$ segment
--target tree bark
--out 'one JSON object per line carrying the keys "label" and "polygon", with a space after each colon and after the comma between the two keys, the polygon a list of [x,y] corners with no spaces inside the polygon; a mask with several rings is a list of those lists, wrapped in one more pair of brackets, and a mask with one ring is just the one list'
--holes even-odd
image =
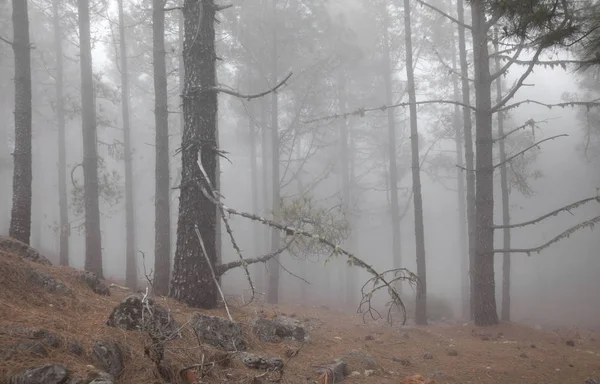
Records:
{"label": "tree bark", "polygon": [[412,173],[415,228],[416,254],[417,274],[420,280],[417,289],[415,320],[416,324],[421,325],[427,325],[426,298],[427,291],[426,270],[426,261],[422,196],[421,189],[420,170],[419,143],[417,119],[416,94],[413,65],[412,44],[411,12],[410,7],[410,0],[404,0],[404,15],[405,37],[407,88],[409,99],[409,103],[411,135]]}
{"label": "tree bark", "polygon": [[169,139],[167,81],[165,57],[165,46],[164,31],[165,25],[164,0],[153,0],[153,64],[154,68],[155,116],[155,146],[156,150],[155,171],[155,256],[153,285],[155,294],[164,296],[168,294],[171,265],[170,255],[171,249],[170,175],[169,164]]}
{"label": "tree bark", "polygon": [[97,142],[97,133],[92,66],[90,26],[89,0],[78,0],[78,6],[81,68],[81,82],[83,149],[84,194],[85,214],[86,252],[85,269],[96,274],[99,278],[103,278],[99,200],[98,165]]}
{"label": "tree bark", "polygon": [[63,64],[62,31],[60,21],[60,0],[54,0],[52,5],[53,7],[53,15],[56,61],[56,108],[58,131],[58,184],[59,206],[59,265],[64,266],[69,266],[69,246],[70,226],[68,216],[67,184],[66,177],[66,153],[65,122],[64,99],[64,73]]}
{"label": "tree bark", "polygon": [[474,320],[476,325],[482,326],[498,324],[498,315],[496,311],[493,242],[494,238],[493,223],[494,206],[493,189],[493,148],[491,98],[491,82],[486,21],[484,8],[481,0],[473,0],[472,5],[472,29],[474,56],[476,103],[476,193],[476,254],[473,269]]}
{"label": "tree bark", "polygon": [[[389,168],[389,182],[391,219],[392,241],[392,250],[393,264],[394,268],[402,268],[402,262],[401,240],[400,225],[400,212],[398,194],[397,144],[396,135],[396,129],[393,109],[389,107],[387,111],[388,129],[388,146]],[[391,62],[389,42],[389,16],[387,10],[384,10],[383,41],[383,59],[384,79],[386,95],[386,103],[389,105],[393,104]],[[396,283],[396,289],[401,291],[401,283]]]}
{"label": "tree bark", "polygon": [[[466,48],[466,41],[464,23],[464,7],[463,0],[457,0],[457,5],[458,19],[460,23],[458,27],[458,41],[460,61],[461,84],[462,92],[463,114],[463,119],[466,169],[470,170],[474,169],[474,157],[472,128],[471,109],[465,106],[470,105],[470,90],[468,76],[469,77]],[[474,285],[474,276],[473,271],[476,247],[475,218],[475,176],[473,171],[466,171],[466,195],[467,205],[466,209],[467,217],[468,239],[468,252],[469,266],[468,270],[469,280],[469,303],[468,307],[463,307],[463,314],[467,319],[472,318],[473,313],[474,297],[473,293]]]}
{"label": "tree bark", "polygon": [[[218,109],[216,87],[216,61],[214,24],[216,8],[213,0],[185,0],[183,5],[184,23],[184,54],[185,75],[183,103],[185,121],[181,147],[182,161],[182,174],[176,250],[173,275],[171,282],[170,296],[190,306],[209,309],[217,306],[217,291],[204,253],[205,248],[210,264],[217,265],[216,205],[204,195],[201,188],[206,188],[208,181],[215,185],[217,168],[217,115]],[[197,224],[204,248],[200,243],[194,231]],[[199,157],[202,166],[209,180],[206,179],[198,165]]]}
{"label": "tree bark", "polygon": [[[511,235],[509,226],[510,224],[510,212],[509,189],[506,162],[505,139],[499,140],[499,148],[501,184],[502,213],[503,237],[503,249],[507,250],[511,249]],[[506,251],[503,255],[502,284],[502,293],[501,320],[506,322],[510,321],[511,305],[510,289],[511,269],[511,253]],[[504,137],[504,116],[503,112],[499,112],[497,116],[498,132],[498,137]],[[499,103],[502,99],[502,76],[499,76],[496,81],[496,96]],[[496,52],[499,52],[498,43],[498,33],[496,28],[494,34],[494,47]],[[495,56],[495,70],[500,70],[500,59],[498,55]]]}
{"label": "tree bark", "polygon": [[[463,170],[465,168],[464,161],[464,144],[463,140],[464,128],[464,124],[462,124],[460,106],[456,105],[454,108],[453,122],[455,130],[455,140],[457,164],[457,186],[458,208],[459,219],[458,228],[458,235],[460,258],[459,256],[460,274],[461,298],[463,319],[469,319],[469,308],[470,304],[469,297],[469,256],[467,230],[466,203],[465,180]],[[461,101],[460,92],[456,74],[452,78],[454,100]],[[453,40],[453,69],[456,73],[457,68],[456,51],[456,45]]]}
{"label": "tree bark", "polygon": [[122,92],[121,96],[122,108],[122,117],[124,141],[125,192],[126,235],[126,286],[133,291],[137,290],[138,278],[135,245],[135,237],[134,200],[132,168],[132,159],[131,136],[129,104],[129,87],[128,66],[126,42],[124,18],[123,5],[123,0],[118,0],[119,26],[121,65],[121,78]]}
{"label": "tree bark", "polygon": [[[280,217],[280,193],[279,150],[278,113],[278,96],[277,92],[272,92],[271,97],[271,146],[272,186],[272,202],[273,218],[277,221]],[[269,271],[269,281],[267,293],[267,302],[271,304],[276,304],[279,300],[279,256],[268,261]],[[272,0],[273,23],[271,61],[271,83],[274,87],[277,83],[277,60],[277,33],[275,23],[277,19],[276,0]],[[271,233],[271,253],[280,248],[281,233],[279,229],[272,228]]]}
{"label": "tree bark", "polygon": [[14,81],[15,85],[15,139],[13,185],[12,209],[9,236],[28,244],[30,243],[31,231],[32,183],[32,112],[31,69],[29,27],[27,2],[23,0],[12,0],[13,12],[12,16],[13,26],[13,44],[15,71]]}

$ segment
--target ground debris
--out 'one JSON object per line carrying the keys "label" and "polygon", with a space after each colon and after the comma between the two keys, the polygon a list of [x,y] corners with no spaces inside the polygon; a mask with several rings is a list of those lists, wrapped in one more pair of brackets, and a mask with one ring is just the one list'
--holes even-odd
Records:
{"label": "ground debris", "polygon": [[251,323],[253,330],[258,336],[261,341],[270,342],[278,342],[285,339],[288,340],[294,340],[300,342],[310,342],[310,338],[307,330],[301,322],[293,318],[285,316],[277,316],[273,318],[256,318]]}
{"label": "ground debris", "polygon": [[208,344],[218,348],[230,351],[238,351],[247,349],[247,344],[243,336],[240,324],[231,321],[224,318],[199,313],[195,313],[190,321],[190,325],[199,338]]}
{"label": "ground debris", "polygon": [[248,352],[243,352],[239,354],[240,361],[247,367],[252,369],[269,370],[281,370],[284,364],[282,359],[273,357],[263,356]]}
{"label": "ground debris", "polygon": [[47,363],[42,365],[36,366],[19,371],[19,372],[11,377],[10,384],[62,384],[67,378],[67,370],[65,365],[56,363]]}

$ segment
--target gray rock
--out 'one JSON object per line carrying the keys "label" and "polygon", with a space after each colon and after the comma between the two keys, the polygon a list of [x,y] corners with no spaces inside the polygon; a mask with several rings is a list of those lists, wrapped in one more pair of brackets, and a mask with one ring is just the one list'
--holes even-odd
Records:
{"label": "gray rock", "polygon": [[220,317],[206,315],[199,313],[195,313],[190,321],[191,326],[199,337],[205,342],[215,347],[230,351],[246,350],[247,344],[243,336],[241,328],[239,324]]}
{"label": "gray rock", "polygon": [[137,294],[133,294],[123,299],[119,305],[114,308],[107,321],[106,325],[115,327],[126,330],[143,331],[148,332],[157,337],[161,336],[167,338],[173,337],[179,330],[177,324],[167,309],[155,303],[153,299],[147,298],[147,303],[143,303],[143,295]]}
{"label": "gray rock", "polygon": [[64,364],[48,363],[41,365],[25,369],[12,376],[10,380],[10,384],[59,384],[64,383],[67,379],[67,370]]}
{"label": "gray rock", "polygon": [[110,292],[108,288],[96,275],[97,274],[87,271],[81,271],[79,274],[79,280],[83,282],[89,286],[94,292],[100,295],[106,296],[110,296]]}
{"label": "gray rock", "polygon": [[81,356],[84,354],[84,350],[81,344],[77,341],[72,341],[68,343],[67,347],[67,351],[71,354],[77,356]]}
{"label": "gray rock", "polygon": [[293,318],[285,316],[278,316],[272,319],[258,318],[253,320],[252,323],[253,331],[258,335],[260,340],[266,342],[278,342],[283,339],[292,340],[310,343],[310,338],[306,329],[299,321]]}
{"label": "gray rock", "polygon": [[57,348],[61,346],[61,339],[56,335],[46,330],[38,328],[21,326],[22,325],[7,325],[9,326],[2,327],[1,331],[11,336],[30,339],[39,340],[45,345],[52,348]]}
{"label": "gray rock", "polygon": [[588,378],[587,380],[586,378],[585,384],[600,384],[600,381],[596,378]]}
{"label": "gray rock", "polygon": [[425,352],[423,356],[424,359],[433,359],[433,357],[432,353],[428,352]]}
{"label": "gray rock", "polygon": [[44,265],[51,265],[51,262],[44,256],[37,251],[26,244],[16,239],[9,237],[4,236],[0,236],[0,250],[10,253],[15,254],[21,258],[35,262]]}
{"label": "gray rock", "polygon": [[45,272],[39,270],[33,269],[29,269],[28,281],[32,284],[42,287],[45,291],[53,293],[71,294],[72,292],[70,288],[63,283],[55,279],[51,276]]}
{"label": "gray rock", "polygon": [[278,358],[263,356],[247,352],[243,352],[239,354],[239,358],[245,366],[252,369],[271,370],[281,370],[284,364],[282,359]]}
{"label": "gray rock", "polygon": [[347,365],[345,361],[341,359],[335,359],[334,363],[322,366],[313,367],[317,373],[322,375],[327,373],[329,379],[327,384],[337,383],[343,380],[348,376],[349,372]]}
{"label": "gray rock", "polygon": [[110,374],[114,377],[118,377],[121,373],[124,367],[124,354],[123,347],[119,344],[114,342],[96,341],[91,348],[91,356],[92,360],[97,367]]}

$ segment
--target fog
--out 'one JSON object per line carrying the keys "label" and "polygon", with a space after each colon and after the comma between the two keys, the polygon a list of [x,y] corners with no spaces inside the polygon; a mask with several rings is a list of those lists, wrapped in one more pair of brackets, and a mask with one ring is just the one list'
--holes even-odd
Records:
{"label": "fog", "polygon": [[[280,6],[283,19],[279,24],[279,79],[292,72],[291,80],[279,92],[279,131],[319,132],[322,144],[297,173],[282,174],[282,196],[292,198],[302,188],[294,178],[299,173],[305,186],[321,179],[310,192],[319,205],[326,208],[340,204],[341,188],[338,129],[341,119],[310,121],[338,113],[336,92],[332,90],[334,60],[349,58],[348,112],[387,104],[380,68],[381,19],[366,2],[337,0],[318,8],[317,22],[349,30],[349,45],[337,44],[329,31],[308,36],[301,19],[293,19],[294,10],[303,8],[295,0]],[[539,176],[526,178],[532,195],[527,197],[514,186],[510,195],[511,223],[524,222],[597,193],[600,184],[598,136],[594,121],[587,124],[582,108],[550,108],[526,103],[510,111],[504,126],[507,131],[532,119],[541,123],[534,133],[537,140],[565,133],[569,135],[542,143],[525,165],[528,173]],[[584,228],[539,253],[512,255],[512,320],[543,325],[574,325],[597,328],[600,315],[600,257],[600,234]],[[461,313],[459,221],[454,141],[438,134],[451,125],[453,105],[436,107],[419,106],[419,124],[428,294],[449,301],[457,319]],[[102,91],[95,90],[98,115],[98,147],[108,185],[117,192],[117,199],[100,199],[104,277],[119,281],[125,278],[125,243],[124,170],[121,158],[123,134],[120,104],[120,76],[116,58],[116,5],[111,2],[104,12],[92,17],[93,67]],[[33,180],[32,245],[44,251],[53,263],[58,263],[59,245],[58,166],[52,26],[45,1],[33,1],[30,8],[33,99]],[[154,266],[154,224],[155,162],[154,101],[151,60],[152,29],[145,4],[134,1],[126,3],[130,67],[135,233],[139,279],[143,282]],[[355,144],[352,169],[357,180],[353,187],[354,216],[350,237],[342,245],[352,244],[352,251],[380,271],[393,268],[392,238],[388,187],[386,111],[375,111],[345,118]],[[259,177],[259,194],[264,186],[262,176],[252,175],[248,120],[249,108],[254,104],[253,118],[260,119],[259,103],[219,93],[219,145],[228,159],[220,159],[220,190],[226,206],[268,217],[271,213],[260,197],[259,212],[253,212],[252,177]],[[69,239],[71,267],[83,268],[85,259],[84,214],[74,206],[73,184],[82,185],[82,136],[79,94],[80,84],[75,27],[65,15],[65,92],[70,111],[66,129],[67,182],[71,231]],[[309,281],[310,286],[286,271],[280,271],[280,301],[290,303],[333,306],[353,311],[339,303],[344,294],[347,266],[340,256],[324,264],[327,254],[298,259],[285,252],[279,259],[283,267]],[[245,94],[265,88],[264,81],[248,90],[238,41],[243,38],[260,60],[268,50],[270,40],[245,35],[244,12],[257,12],[245,1],[221,13],[217,41],[219,82]],[[177,34],[179,11],[168,12],[166,33],[169,104],[172,240],[171,253],[174,257],[177,225],[181,135],[178,60],[181,51]],[[453,38],[435,36],[435,28],[423,21],[428,17],[449,28],[425,8],[414,6],[413,41],[419,56],[415,68],[418,100],[451,99],[451,74],[444,75],[426,37],[448,42]],[[409,108],[394,108],[399,164],[399,202],[401,211],[407,210],[401,224],[402,266],[416,272],[414,214],[411,190]],[[563,103],[566,93],[591,100],[580,84],[585,75],[561,68],[536,67],[513,101],[530,99],[549,104]],[[512,248],[529,248],[543,244],[570,227],[599,214],[600,207],[595,202],[528,227],[512,229]],[[14,150],[14,65],[11,46],[0,44],[0,155]],[[230,219],[236,240],[248,258],[268,253],[265,226],[233,215]],[[406,102],[402,21],[397,8],[390,8],[394,89],[394,98]],[[8,234],[12,196],[12,159],[0,163],[0,234]],[[240,300],[248,285],[241,268],[226,272],[221,283],[227,294]],[[295,143],[288,141],[281,151],[281,159],[311,151],[309,133]],[[0,36],[11,37],[10,4],[1,4]],[[222,226],[222,261],[233,261],[238,258]],[[497,253],[495,266],[497,299],[500,304],[502,277],[502,254]],[[501,223],[499,175],[495,177],[495,223]],[[523,72],[523,67],[514,66],[502,80],[509,87]],[[360,287],[370,277],[364,270],[358,270],[354,286],[357,301]],[[261,293],[267,288],[256,271],[267,268],[260,264],[250,267]],[[547,53],[543,60],[572,57],[565,51]],[[258,169],[262,166],[260,127],[257,136]],[[495,232],[496,249],[502,249],[502,232]],[[407,284],[402,291],[403,298],[415,296]],[[387,299],[383,293],[377,296],[381,306]],[[287,162],[293,171],[301,162]]]}

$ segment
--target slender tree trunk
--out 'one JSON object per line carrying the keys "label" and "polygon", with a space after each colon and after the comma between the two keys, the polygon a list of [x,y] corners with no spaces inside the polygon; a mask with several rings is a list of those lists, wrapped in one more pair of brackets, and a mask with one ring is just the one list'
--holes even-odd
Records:
{"label": "slender tree trunk", "polygon": [[[500,166],[501,182],[502,213],[503,233],[503,249],[507,250],[511,248],[511,235],[509,226],[510,222],[509,188],[508,184],[507,169],[505,162],[506,161],[505,140],[501,139],[499,143]],[[503,255],[502,303],[501,314],[501,321],[510,321],[510,310],[511,302],[510,291],[511,259],[510,252],[505,252]],[[504,137],[504,116],[502,112],[499,112],[497,117],[498,129],[498,137]],[[502,99],[502,76],[499,76],[496,81],[496,95],[498,102]],[[494,47],[496,52],[498,52],[498,33],[496,29],[494,32]],[[498,55],[495,56],[495,69],[500,71],[500,59]]]}
{"label": "slender tree trunk", "polygon": [[[211,89],[216,86],[216,59],[214,22],[217,8],[213,0],[185,0],[183,7],[185,21],[184,34],[184,53],[185,77],[183,99],[185,125],[182,140],[182,175],[176,251],[173,275],[171,282],[170,296],[192,307],[213,308],[217,305],[217,290],[207,263],[206,257],[214,267],[217,262],[217,220],[215,204],[202,193],[202,188],[206,185],[207,181],[198,165],[198,159],[214,187],[217,177],[217,114],[218,110],[217,93]],[[199,229],[202,245],[196,235],[195,226]]]}
{"label": "slender tree trunk", "polygon": [[474,320],[476,325],[484,326],[498,324],[498,315],[496,311],[493,242],[494,238],[493,225],[494,202],[493,195],[493,148],[491,98],[491,82],[487,30],[484,7],[481,0],[474,0],[472,4],[472,30],[474,53],[476,105],[476,216],[476,256],[473,270]]}
{"label": "slender tree trunk", "polygon": [[56,107],[58,131],[58,183],[59,205],[59,262],[61,266],[69,266],[69,244],[70,226],[68,218],[68,206],[66,176],[66,149],[65,126],[64,95],[64,76],[63,63],[62,32],[59,12],[60,4],[60,0],[53,0],[53,15],[56,61]]}
{"label": "slender tree trunk", "polygon": [[[270,180],[270,173],[269,169],[270,161],[269,145],[270,140],[268,115],[267,110],[267,99],[264,98],[260,99],[261,117],[261,157],[262,179],[262,206],[264,211],[264,215],[267,216],[271,208],[271,204],[269,198],[269,190],[271,185]],[[266,253],[270,250],[270,229],[264,225],[263,230],[263,252]]]}
{"label": "slender tree trunk", "polygon": [[153,57],[155,104],[155,146],[156,150],[155,171],[155,241],[154,290],[155,294],[164,296],[168,294],[171,265],[170,255],[171,249],[170,186],[169,153],[168,104],[164,32],[165,23],[164,0],[153,0]]}
{"label": "slender tree trunk", "polygon": [[13,45],[15,68],[15,139],[13,185],[13,194],[11,220],[9,232],[10,236],[27,244],[30,242],[31,230],[32,184],[32,125],[30,47],[28,12],[27,2],[22,0],[12,0],[13,12],[12,16],[13,26]]}
{"label": "slender tree trunk", "polygon": [[[400,212],[398,194],[398,179],[396,137],[396,129],[393,108],[387,109],[388,129],[388,145],[389,167],[389,186],[391,206],[392,244],[393,264],[394,268],[402,268],[400,221]],[[384,10],[383,57],[384,81],[386,89],[386,103],[389,105],[393,104],[392,87],[391,60],[389,43],[389,14]],[[401,284],[397,283],[396,289],[401,290]]]}
{"label": "slender tree trunk", "polygon": [[135,246],[134,194],[133,189],[132,162],[131,133],[130,125],[129,101],[129,89],[128,66],[126,42],[123,8],[123,0],[118,0],[119,23],[120,45],[121,64],[122,104],[122,115],[124,142],[125,189],[126,233],[126,285],[133,291],[137,290],[138,279]]}
{"label": "slender tree trunk", "polygon": [[82,124],[83,128],[83,157],[84,185],[86,249],[85,269],[96,274],[99,278],[103,278],[99,201],[98,166],[96,117],[92,65],[89,4],[89,0],[78,0],[81,71]]}
{"label": "slender tree trunk", "polygon": [[[458,21],[463,25],[458,25],[458,41],[460,61],[461,84],[462,90],[463,116],[466,169],[470,170],[474,170],[474,158],[471,111],[466,105],[470,105],[470,90],[468,76],[469,76],[468,69],[465,32],[464,23],[464,7],[463,0],[457,0]],[[467,226],[468,230],[469,286],[470,299],[468,308],[463,308],[463,313],[466,318],[472,318],[473,314],[474,297],[473,293],[474,285],[474,276],[473,272],[476,246],[475,207],[475,173],[467,170],[466,174]]]}
{"label": "slender tree trunk", "polygon": [[[349,138],[347,120],[344,118],[339,120],[340,124],[340,144],[341,164],[342,198],[343,202],[346,206],[349,212],[352,205],[351,198],[350,171]],[[345,293],[344,298],[347,306],[351,307],[355,305],[355,285],[356,275],[354,266],[348,266],[344,261],[345,269]],[[342,67],[338,72],[338,110],[341,115],[345,115],[347,111],[346,100],[346,76]],[[354,251],[353,242],[354,236],[351,236],[347,242],[350,243],[350,251]]]}
{"label": "slender tree trunk", "polygon": [[423,210],[420,173],[419,142],[417,120],[416,95],[413,64],[411,19],[410,0],[404,0],[404,18],[407,82],[409,101],[411,136],[412,172],[414,210],[415,222],[416,255],[417,273],[420,281],[417,288],[415,320],[418,325],[427,325],[426,300],[427,285],[426,276],[426,261]]}
{"label": "slender tree trunk", "polygon": [[[462,314],[464,319],[469,319],[469,308],[470,304],[469,297],[469,265],[468,248],[467,229],[466,206],[465,180],[463,172],[464,167],[464,144],[463,142],[464,124],[462,124],[460,107],[457,104],[454,109],[453,123],[455,130],[455,139],[457,163],[457,188],[459,221],[458,230],[459,251],[460,255],[459,259],[461,274],[460,285],[461,291]],[[460,101],[460,92],[456,75],[452,78],[454,100]],[[456,48],[455,42],[453,40],[453,60],[452,65],[455,72],[457,71]]]}
{"label": "slender tree trunk", "polygon": [[[272,202],[273,216],[276,221],[280,218],[280,192],[279,149],[278,118],[278,95],[276,91],[271,94],[271,149],[272,181]],[[276,304],[279,300],[279,256],[269,260],[269,281],[267,295],[267,302],[271,304]],[[276,7],[276,0],[272,0],[273,23],[272,40],[271,75],[271,84],[274,85],[277,83],[278,62],[277,57],[277,33],[275,23],[277,14]],[[281,233],[279,229],[273,228],[271,232],[271,251],[274,252],[280,248]]]}

